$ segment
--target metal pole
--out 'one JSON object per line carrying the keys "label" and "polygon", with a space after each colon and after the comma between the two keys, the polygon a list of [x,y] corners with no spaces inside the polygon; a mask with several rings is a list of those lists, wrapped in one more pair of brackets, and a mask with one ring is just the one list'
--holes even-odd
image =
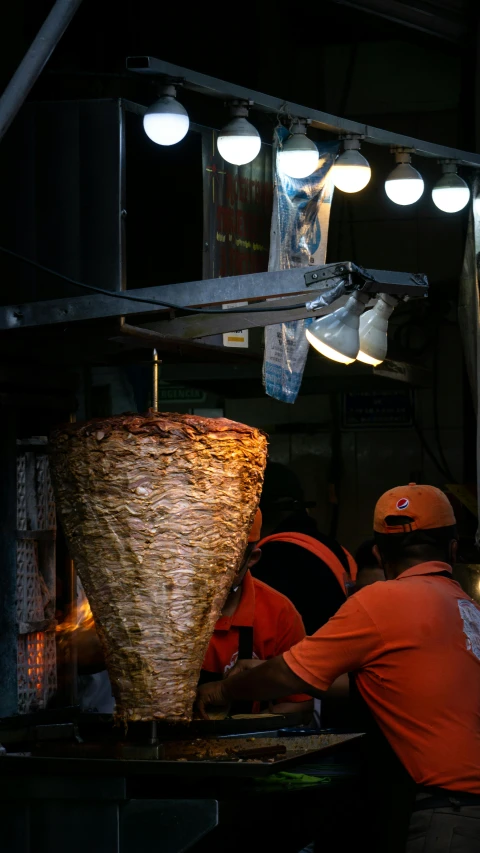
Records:
{"label": "metal pole", "polygon": [[45,21],[0,98],[0,139],[2,138],[18,112],[64,33],[80,4],[83,0],[57,0]]}
{"label": "metal pole", "polygon": [[158,385],[159,367],[159,363],[158,354],[155,348],[153,351],[153,385],[152,404],[152,408],[154,411],[158,411]]}

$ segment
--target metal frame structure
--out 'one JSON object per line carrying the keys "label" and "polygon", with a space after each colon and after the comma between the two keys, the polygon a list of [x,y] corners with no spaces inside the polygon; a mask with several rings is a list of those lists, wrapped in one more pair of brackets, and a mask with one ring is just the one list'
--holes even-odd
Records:
{"label": "metal frame structure", "polygon": [[[145,323],[145,317],[169,311],[169,317],[156,323],[153,329],[159,337],[196,339],[242,328],[256,327],[328,313],[340,305],[339,301],[313,311],[310,303],[334,284],[343,281],[347,290],[358,289],[373,296],[380,292],[413,298],[425,296],[428,290],[427,277],[417,274],[362,269],[350,261],[313,268],[299,268],[145,288],[118,293],[107,293],[6,306],[0,308],[0,331],[23,328],[42,327],[112,318],[122,318],[125,334],[140,333],[142,328],[125,325],[125,317],[141,316]],[[198,307],[202,310],[210,306],[228,306],[229,301],[254,303],[240,310],[229,311],[220,308],[212,313],[194,313]],[[190,313],[186,316],[172,317],[171,303]],[[268,310],[265,304],[259,305],[264,299],[269,301]],[[135,300],[150,300],[150,304]],[[147,334],[151,329],[142,327]]]}
{"label": "metal frame structure", "polygon": [[5,134],[41,73],[80,5],[83,0],[56,0],[48,16],[15,72],[0,98],[0,140]]}
{"label": "metal frame structure", "polygon": [[254,107],[264,112],[307,119],[313,127],[339,135],[352,134],[360,136],[367,142],[381,146],[407,148],[418,155],[443,160],[454,160],[460,164],[480,169],[480,155],[436,144],[384,130],[293,103],[175,65],[150,56],[127,57],[126,65],[128,71],[160,78],[171,78],[182,84],[185,88],[212,97],[250,101]]}

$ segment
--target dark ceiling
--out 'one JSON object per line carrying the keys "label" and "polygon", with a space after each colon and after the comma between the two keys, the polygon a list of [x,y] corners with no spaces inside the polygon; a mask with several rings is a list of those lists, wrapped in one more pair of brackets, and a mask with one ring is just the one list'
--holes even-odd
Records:
{"label": "dark ceiling", "polygon": [[332,0],[332,2],[374,14],[389,20],[453,42],[458,42],[465,37],[469,30],[473,9],[473,3],[469,0],[415,0],[411,2],[407,0]]}

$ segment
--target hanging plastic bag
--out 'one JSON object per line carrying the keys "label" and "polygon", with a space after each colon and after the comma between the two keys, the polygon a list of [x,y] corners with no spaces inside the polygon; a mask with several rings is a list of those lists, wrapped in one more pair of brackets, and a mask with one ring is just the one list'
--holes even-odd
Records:
{"label": "hanging plastic bag", "polygon": [[[329,175],[338,151],[338,142],[317,143],[319,150],[319,162],[317,170],[305,179],[293,179],[281,173],[275,165],[275,181],[270,244],[269,270],[274,270],[325,264],[328,231],[333,185]],[[313,320],[305,319],[265,327],[265,349],[263,369],[264,387],[268,395],[283,402],[294,403],[299,392],[308,351],[305,330]],[[284,127],[278,127],[274,147],[276,150],[289,133]]]}

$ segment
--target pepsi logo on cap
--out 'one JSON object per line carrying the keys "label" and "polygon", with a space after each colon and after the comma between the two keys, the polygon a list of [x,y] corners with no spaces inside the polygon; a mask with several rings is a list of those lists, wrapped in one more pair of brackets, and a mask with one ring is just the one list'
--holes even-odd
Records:
{"label": "pepsi logo on cap", "polygon": [[404,510],[408,508],[409,504],[409,500],[405,498],[399,500],[396,505],[397,510]]}

